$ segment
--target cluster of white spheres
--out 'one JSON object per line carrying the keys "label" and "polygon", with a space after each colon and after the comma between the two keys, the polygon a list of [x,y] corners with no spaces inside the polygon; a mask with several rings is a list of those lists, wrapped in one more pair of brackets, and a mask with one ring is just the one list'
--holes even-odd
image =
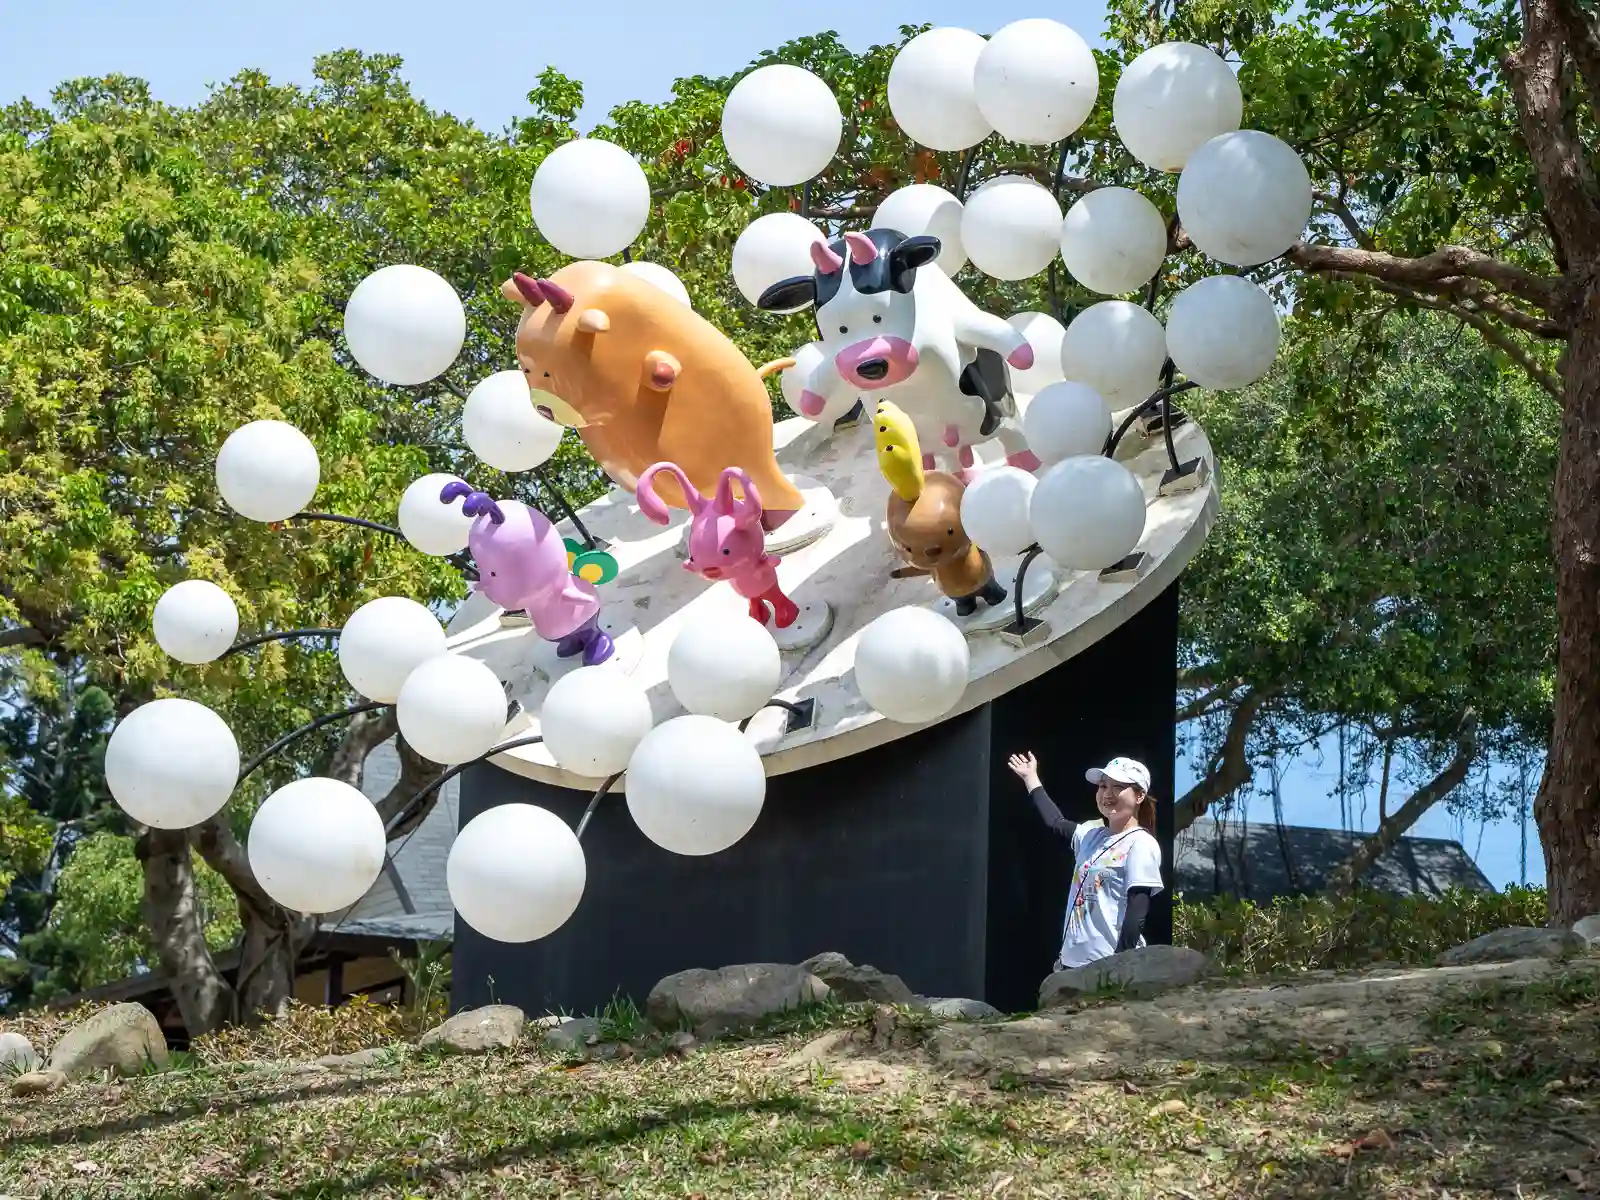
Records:
{"label": "cluster of white spheres", "polygon": [[447,651],[423,662],[411,671],[400,689],[395,709],[400,732],[412,748],[423,757],[440,764],[456,764],[472,761],[484,755],[496,744],[505,728],[508,707],[504,688],[493,670],[478,660]]}
{"label": "cluster of white spheres", "polygon": [[837,100],[826,83],[810,71],[788,64],[774,64],[751,71],[734,86],[723,107],[721,133],[730,158],[743,173],[756,181],[775,187],[793,186],[809,181],[824,170],[837,152],[844,124]]}
{"label": "cluster of white spheres", "polygon": [[548,936],[567,923],[581,901],[586,883],[586,861],[579,840],[565,822],[543,807],[511,802],[488,809],[467,823],[455,837],[446,864],[446,882],[454,909],[469,926],[486,937],[506,943],[524,943]]}
{"label": "cluster of white spheres", "polygon": [[1066,380],[1082,382],[1100,394],[1114,409],[1144,402],[1156,389],[1167,354],[1167,335],[1160,321],[1144,307],[1127,301],[1111,300],[1098,303],[1078,314],[1068,326],[1062,342],[1061,363]]}
{"label": "cluster of white spheres", "polygon": [[1065,267],[1075,280],[1090,290],[1111,296],[1125,293],[1145,285],[1160,267],[1167,250],[1167,223],[1154,204],[1138,192],[1126,188],[1105,187],[1087,193],[1068,210],[1061,228],[1060,249]]}
{"label": "cluster of white spheres", "polygon": [[108,788],[118,805],[136,822],[162,829],[185,829],[210,819],[226,804],[239,777],[240,757],[236,738],[221,717],[205,706],[186,699],[162,698],[138,706],[116,725],[106,747],[103,767]]}
{"label": "cluster of white spheres", "polygon": [[1062,381],[1051,385],[1034,396],[1022,414],[1023,433],[1029,447],[1043,463],[1051,464],[1076,456],[1101,454],[1111,431],[1111,407],[1095,388],[1078,381]]}
{"label": "cluster of white spheres", "polygon": [[686,306],[692,307],[691,299],[687,289],[677,275],[667,268],[656,263],[639,260],[633,260],[620,265],[620,270],[651,284]]}
{"label": "cluster of white spheres", "polygon": [[1031,499],[1030,520],[1034,536],[1044,554],[1068,570],[1097,571],[1112,566],[1134,550],[1143,534],[1146,515],[1144,493],[1138,480],[1125,466],[1100,454],[1070,457],[1049,467],[1039,478]]}
{"label": "cluster of white spheres", "polygon": [[736,285],[748,301],[754,305],[766,289],[787,278],[812,275],[814,268],[811,252],[812,245],[826,240],[824,234],[814,223],[795,213],[781,212],[764,215],[747,225],[736,240],[732,253],[732,271]]}
{"label": "cluster of white spheres", "polygon": [[974,95],[981,114],[1003,138],[1025,145],[1045,145],[1059,142],[1074,133],[1090,115],[1098,95],[1099,79],[1095,57],[1084,39],[1069,27],[1050,19],[1034,18],[1011,22],[990,36],[974,66]]}
{"label": "cluster of white spheres", "polygon": [[1058,251],[1062,220],[1061,208],[1050,191],[1025,176],[999,176],[974,191],[964,205],[961,223],[961,244],[972,265],[993,278],[1012,281],[1029,278],[1044,270]]}
{"label": "cluster of white spheres", "polygon": [[345,679],[358,694],[377,702],[389,704],[397,702],[407,678],[418,666],[446,652],[447,637],[438,619],[421,604],[406,597],[386,596],[362,604],[345,622],[338,641],[338,659]]}
{"label": "cluster of white spheres", "polygon": [[275,902],[294,912],[324,914],[344,909],[360,900],[377,880],[385,859],[387,841],[383,823],[372,801],[351,785],[331,778],[309,777],[288,784],[271,794],[254,815],[248,835],[247,856],[256,881]]}
{"label": "cluster of white spheres", "polygon": [[775,640],[765,625],[752,620],[731,620],[710,614],[691,618],[676,632],[667,657],[668,683],[674,695],[688,712],[736,722],[753,715],[771,699],[781,678],[781,656]]}
{"label": "cluster of white spheres", "polygon": [[539,234],[560,252],[579,259],[603,259],[619,253],[635,242],[648,220],[651,205],[650,186],[643,169],[628,151],[612,142],[594,138],[577,138],[555,149],[538,165],[530,187],[530,209]]}
{"label": "cluster of white spheres", "polygon": [[962,494],[960,510],[962,526],[975,544],[992,556],[1019,554],[1027,549],[1034,541],[1030,520],[1031,497],[1037,481],[1034,475],[1017,467],[1002,465],[986,469]]}
{"label": "cluster of white spheres", "polygon": [[1243,108],[1242,92],[1230,66],[1212,50],[1192,43],[1174,42],[1155,46],[1138,55],[1121,73],[1113,97],[1113,124],[1126,149],[1139,161],[1153,169],[1170,172],[1182,170],[1193,152],[1214,137],[1239,129]]}
{"label": "cluster of white spheres", "polygon": [[882,614],[866,626],[858,637],[853,661],[857,691],[871,707],[889,719],[904,724],[920,724],[934,721],[952,711],[965,690],[970,668],[970,651],[965,637],[953,622],[927,608],[907,605]]}
{"label": "cluster of white spheres", "polygon": [[540,414],[534,405],[527,378],[520,369],[495,372],[477,384],[468,395],[462,410],[462,433],[468,447],[488,466],[507,473],[531,470],[547,461],[558,449],[563,433],[563,427]]}
{"label": "cluster of white spheres", "polygon": [[1241,389],[1263,378],[1271,368],[1279,347],[1280,323],[1269,294],[1249,280],[1232,274],[1203,278],[1179,293],[1170,306],[1165,333],[1166,348],[1176,367],[1191,381],[1211,390]]}
{"label": "cluster of white spheres", "polygon": [[1026,369],[1008,367],[1014,395],[1031,396],[1061,379],[1061,347],[1066,329],[1050,314],[1032,311],[1027,311],[1008,316],[1007,321],[1023,335],[1034,352],[1034,365]]}
{"label": "cluster of white spheres", "polygon": [[625,784],[626,804],[636,825],[649,840],[673,853],[692,856],[715,854],[735,844],[747,834],[760,816],[766,793],[765,769],[757,750],[734,725],[707,715],[690,714],[670,719],[645,735],[628,764]]}
{"label": "cluster of white spheres", "polygon": [[451,285],[435,272],[414,265],[398,264],[378,269],[360,282],[350,296],[344,314],[345,337],[352,356],[363,369],[382,382],[398,387],[425,384],[445,371],[455,361],[465,339],[466,321],[462,303]]}
{"label": "cluster of white spheres", "polygon": [[1191,155],[1177,183],[1177,209],[1185,232],[1196,247],[1212,259],[1235,266],[1252,266],[1279,257],[1299,239],[1312,212],[1313,192],[1309,173],[1299,155],[1280,139],[1254,129],[1223,134],[1208,141]]}
{"label": "cluster of white spheres", "polygon": [[246,519],[264,523],[284,522],[303,510],[311,501],[320,483],[320,465],[316,449],[307,437],[293,425],[277,420],[258,420],[235,429],[224,442],[216,458],[215,473],[219,491],[229,507]]}
{"label": "cluster of white spheres", "polygon": [[908,237],[932,236],[940,239],[941,249],[935,263],[947,275],[954,276],[967,262],[961,239],[963,205],[950,191],[933,184],[921,183],[904,186],[886,196],[873,215],[871,227],[898,231]]}
{"label": "cluster of white spheres", "polygon": [[540,729],[544,746],[558,765],[575,774],[599,779],[624,770],[641,740],[649,733],[655,721],[647,693],[612,665],[577,668],[554,682],[540,707]]}
{"label": "cluster of white spheres", "polygon": [[456,476],[444,473],[430,473],[419,478],[407,487],[398,505],[398,525],[407,541],[412,547],[427,555],[445,557],[455,554],[466,548],[474,519],[463,512],[461,506],[444,504],[440,499],[443,488],[453,482],[463,482]]}
{"label": "cluster of white spheres", "polygon": [[188,664],[201,664],[216,661],[232,644],[239,628],[239,613],[233,600],[220,586],[205,580],[191,579],[174,584],[158,600],[153,613],[153,632],[158,645],[175,660]]}
{"label": "cluster of white spheres", "polygon": [[979,108],[975,92],[975,70],[988,42],[979,34],[962,28],[940,27],[923,32],[909,41],[896,55],[887,78],[887,99],[894,119],[904,133],[917,143],[937,151],[962,151],[982,141],[994,128]]}

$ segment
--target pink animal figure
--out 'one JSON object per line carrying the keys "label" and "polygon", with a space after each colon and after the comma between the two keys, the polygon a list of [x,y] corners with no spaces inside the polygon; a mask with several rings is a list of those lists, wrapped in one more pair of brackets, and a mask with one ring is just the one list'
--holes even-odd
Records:
{"label": "pink animal figure", "polygon": [[[662,462],[649,466],[639,478],[635,494],[641,513],[656,524],[666,525],[669,520],[668,509],[654,489],[653,480],[660,472],[672,476],[683,492],[692,515],[686,568],[711,581],[727,580],[737,594],[749,601],[749,616],[766,625],[769,605],[777,628],[788,628],[799,616],[798,606],[780,590],[776,570],[781,558],[766,553],[760,497],[749,475],[737,466],[722,470],[714,498],[708,502],[694,488],[683,471],[674,463]],[[735,500],[732,484],[738,479],[744,498]]]}
{"label": "pink animal figure", "polygon": [[615,649],[611,638],[599,628],[600,599],[593,585],[571,574],[567,547],[550,521],[541,512],[515,501],[498,502],[457,480],[444,486],[439,497],[447,505],[464,496],[463,513],[476,518],[469,532],[469,547],[481,576],[472,586],[508,612],[525,611],[540,637],[557,643],[557,657],[568,658],[582,651],[585,666],[595,666],[609,659]]}

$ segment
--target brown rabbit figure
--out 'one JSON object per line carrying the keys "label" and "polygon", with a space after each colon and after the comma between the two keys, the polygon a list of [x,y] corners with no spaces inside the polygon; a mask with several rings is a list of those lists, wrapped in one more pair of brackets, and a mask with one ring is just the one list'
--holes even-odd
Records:
{"label": "brown rabbit figure", "polygon": [[994,607],[1006,601],[1007,590],[995,580],[989,556],[971,542],[961,523],[960,510],[965,484],[952,474],[924,471],[915,431],[906,415],[890,401],[879,401],[875,415],[875,441],[880,470],[892,488],[887,511],[888,532],[899,556],[910,565],[893,571],[894,578],[930,575],[943,594],[955,600],[958,616],[975,613],[979,599]]}

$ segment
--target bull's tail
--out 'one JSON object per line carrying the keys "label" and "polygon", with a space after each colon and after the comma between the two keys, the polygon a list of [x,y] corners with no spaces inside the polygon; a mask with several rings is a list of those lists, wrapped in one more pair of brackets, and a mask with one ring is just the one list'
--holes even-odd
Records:
{"label": "bull's tail", "polygon": [[772,374],[786,370],[796,365],[796,359],[791,357],[768,362],[757,369],[757,378],[764,380]]}

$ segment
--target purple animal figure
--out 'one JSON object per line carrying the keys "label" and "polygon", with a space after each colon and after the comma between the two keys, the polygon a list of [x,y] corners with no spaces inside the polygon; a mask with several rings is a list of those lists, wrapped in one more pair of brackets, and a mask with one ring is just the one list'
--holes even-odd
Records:
{"label": "purple animal figure", "polygon": [[567,549],[562,538],[545,515],[517,501],[498,502],[457,480],[444,486],[439,497],[447,505],[464,496],[463,513],[476,519],[469,532],[469,547],[481,576],[472,586],[506,611],[525,611],[540,637],[557,643],[557,657],[566,658],[582,652],[584,665],[596,666],[613,656],[614,641],[599,627],[600,598],[592,584],[571,574]]}
{"label": "purple animal figure", "polygon": [[[655,524],[666,525],[669,520],[668,509],[654,488],[653,481],[661,472],[673,476],[681,489],[692,515],[686,569],[713,581],[727,580],[737,594],[749,601],[749,615],[765,626],[769,618],[768,605],[777,628],[788,628],[799,616],[799,608],[779,587],[776,569],[781,558],[766,553],[760,497],[749,475],[737,466],[723,469],[714,498],[708,501],[699,494],[677,464],[662,461],[647,468],[639,478],[635,494],[641,512]],[[732,485],[738,479],[744,498],[735,500]]]}

